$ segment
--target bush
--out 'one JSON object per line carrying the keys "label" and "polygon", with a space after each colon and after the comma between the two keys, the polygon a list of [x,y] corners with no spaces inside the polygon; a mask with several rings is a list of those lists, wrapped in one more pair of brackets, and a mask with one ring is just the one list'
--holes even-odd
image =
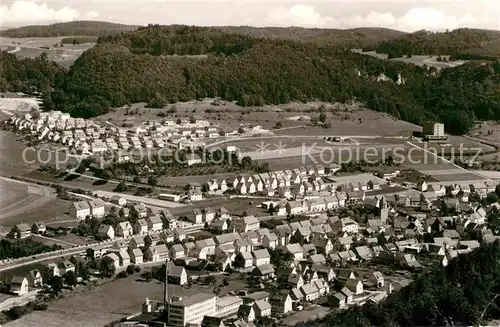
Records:
{"label": "bush", "polygon": [[121,272],[117,274],[117,278],[126,278],[128,275],[126,271],[121,271]]}
{"label": "bush", "polygon": [[48,304],[45,302],[44,302],[39,301],[34,304],[34,310],[40,311],[44,311],[48,309]]}
{"label": "bush", "polygon": [[146,282],[148,282],[152,280],[153,276],[151,272],[149,271],[144,272],[141,276]]}
{"label": "bush", "polygon": [[[132,275],[137,267],[136,267],[133,265],[129,265],[126,269],[126,271],[128,275]],[[140,271],[140,268],[139,269]]]}

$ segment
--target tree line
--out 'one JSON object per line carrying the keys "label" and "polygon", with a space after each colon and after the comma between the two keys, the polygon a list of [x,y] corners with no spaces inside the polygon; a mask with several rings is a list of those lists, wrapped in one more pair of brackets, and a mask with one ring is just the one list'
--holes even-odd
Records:
{"label": "tree line", "polygon": [[500,58],[500,31],[485,30],[477,29],[462,28],[442,33],[434,33],[426,31],[420,31],[415,33],[407,34],[393,40],[379,44],[376,48],[376,53],[381,53],[388,54],[389,58],[394,58],[412,55],[451,55],[455,58],[457,54],[461,53],[463,57],[470,49],[478,55],[482,55]]}
{"label": "tree line", "polygon": [[112,34],[127,31],[132,31],[138,28],[138,26],[112,23],[99,21],[72,21],[74,22],[58,23],[47,25],[32,25],[9,29],[0,32],[0,36],[15,38],[38,37],[78,36],[95,36]]}
{"label": "tree line", "polygon": [[460,255],[449,263],[446,267],[436,266],[429,272],[420,276],[413,282],[396,293],[389,295],[387,299],[378,304],[368,303],[362,306],[355,306],[345,310],[332,312],[325,317],[315,321],[310,321],[298,326],[428,326],[461,325],[483,325],[490,320],[500,318],[500,300],[498,296],[500,289],[500,247],[498,241],[492,244],[485,244],[470,253]]}

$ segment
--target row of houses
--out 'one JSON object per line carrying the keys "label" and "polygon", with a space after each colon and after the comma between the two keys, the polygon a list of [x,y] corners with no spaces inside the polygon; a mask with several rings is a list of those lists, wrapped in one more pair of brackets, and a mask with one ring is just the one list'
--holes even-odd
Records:
{"label": "row of houses", "polygon": [[149,233],[157,233],[163,230],[163,220],[159,215],[155,215],[144,218],[138,219],[133,225],[128,221],[118,223],[116,227],[109,225],[104,224],[99,227],[98,234],[101,238],[113,240],[115,237],[128,238],[136,234],[141,235],[145,235]]}
{"label": "row of houses", "polygon": [[443,196],[449,194],[456,196],[460,194],[463,198],[464,201],[468,201],[468,197],[472,194],[478,194],[482,198],[486,197],[489,194],[494,192],[498,184],[493,182],[488,181],[482,182],[475,182],[471,184],[461,184],[443,185],[439,184],[427,183],[425,181],[418,183],[417,188],[418,190],[427,194],[432,194],[435,196]]}
{"label": "row of houses", "polygon": [[303,185],[297,187],[303,191],[324,190],[326,186],[321,177],[327,174],[332,174],[340,168],[336,165],[325,167],[321,165],[314,166],[302,167],[291,170],[275,171],[245,176],[237,176],[233,178],[220,180],[214,179],[207,181],[204,186],[208,192],[226,191],[228,189],[233,189],[242,194],[251,194],[259,192],[273,193],[269,195],[274,195],[274,191],[280,189],[289,189],[294,185]]}

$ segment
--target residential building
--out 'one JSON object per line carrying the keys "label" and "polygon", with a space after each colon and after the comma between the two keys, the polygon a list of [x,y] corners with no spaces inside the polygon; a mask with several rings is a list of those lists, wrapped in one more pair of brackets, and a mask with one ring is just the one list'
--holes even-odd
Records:
{"label": "residential building", "polygon": [[70,214],[78,219],[85,219],[86,217],[91,215],[90,207],[88,202],[86,201],[80,201],[78,202],[74,202],[70,208]]}
{"label": "residential building", "polygon": [[35,222],[31,227],[31,232],[34,233],[38,234],[42,234],[46,232],[46,226],[43,222],[39,221],[40,222]]}
{"label": "residential building", "polygon": [[20,276],[13,276],[10,282],[9,288],[10,292],[15,294],[19,296],[21,296],[27,293],[28,293],[29,289],[28,279],[26,277]]}
{"label": "residential building", "polygon": [[316,300],[320,295],[318,290],[314,284],[310,283],[306,284],[304,284],[300,289],[303,295],[305,300],[310,302]]}
{"label": "residential building", "polygon": [[285,290],[278,293],[276,293],[270,297],[269,301],[271,305],[273,315],[284,315],[293,310],[293,302],[292,298],[289,293],[290,292]]}
{"label": "residential building", "polygon": [[143,255],[142,251],[138,248],[135,248],[129,251],[130,261],[135,264],[142,264],[143,262]]}
{"label": "residential building", "polygon": [[234,219],[231,223],[231,227],[236,231],[240,233],[245,232],[258,230],[260,228],[260,224],[258,219],[252,215],[248,216],[246,216],[242,218],[238,218]]}
{"label": "residential building", "polygon": [[160,216],[156,215],[158,216],[155,216],[147,217],[145,220],[148,227],[148,231],[157,232],[157,231],[161,231],[163,228],[163,224]]}
{"label": "residential building", "polygon": [[187,273],[184,267],[175,265],[172,261],[167,262],[168,276],[168,283],[171,284],[181,285],[181,286],[186,284],[188,280]]}
{"label": "residential building", "polygon": [[75,271],[75,265],[69,261],[67,260],[63,261],[58,264],[59,273],[62,277],[63,276],[70,271],[74,273]]}
{"label": "residential building", "polygon": [[116,230],[115,232],[116,236],[125,237],[125,238],[129,237],[133,235],[133,229],[131,224],[127,221],[123,222],[121,222],[117,225]]}
{"label": "residential building", "polygon": [[144,235],[148,233],[148,225],[145,219],[138,219],[136,223],[134,224],[133,229],[135,234]]}
{"label": "residential building", "polygon": [[101,226],[98,231],[98,234],[101,238],[106,239],[114,239],[115,235],[115,233],[113,227],[109,225],[101,225]]}
{"label": "residential building", "polygon": [[270,264],[270,255],[267,249],[259,249],[261,250],[256,250],[252,252],[253,260],[253,265],[255,266],[259,266],[263,265]]}
{"label": "residential building", "polygon": [[43,280],[42,275],[39,270],[36,269],[29,271],[25,278],[28,280],[28,284],[29,288],[37,288],[42,286]]}
{"label": "residential building", "polygon": [[26,238],[30,236],[31,234],[31,228],[28,224],[24,223],[20,223],[22,224],[15,225],[12,229],[9,235],[10,237],[20,239]]}
{"label": "residential building", "polygon": [[154,262],[167,260],[169,256],[169,252],[167,246],[164,244],[158,244],[160,245],[155,245],[148,248],[144,254],[144,259],[148,261],[152,261]]}
{"label": "residential building", "polygon": [[105,213],[105,205],[102,199],[96,199],[94,200],[88,201],[88,204],[90,208],[90,214],[91,216],[96,218],[100,218],[104,217]]}
{"label": "residential building", "polygon": [[110,202],[118,205],[123,207],[126,206],[127,201],[126,200],[126,199],[120,196],[116,195],[111,197]]}

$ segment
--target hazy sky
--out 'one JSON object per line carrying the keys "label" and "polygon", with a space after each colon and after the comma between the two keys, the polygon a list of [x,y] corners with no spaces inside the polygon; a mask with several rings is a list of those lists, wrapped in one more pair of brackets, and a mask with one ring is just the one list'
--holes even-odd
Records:
{"label": "hazy sky", "polygon": [[141,1],[93,0],[65,1],[0,0],[0,26],[15,26],[79,20],[100,20],[141,25],[151,23],[164,24],[217,25],[289,26],[317,27],[322,28],[384,27],[407,31],[413,31],[422,29],[435,30],[454,29],[460,27],[470,27],[496,29],[500,30],[500,0],[478,0],[444,1],[440,2],[424,0],[418,1],[392,0],[379,1],[367,0],[362,1],[334,0],[316,2],[310,1],[255,1],[233,0],[193,1],[145,0]]}

